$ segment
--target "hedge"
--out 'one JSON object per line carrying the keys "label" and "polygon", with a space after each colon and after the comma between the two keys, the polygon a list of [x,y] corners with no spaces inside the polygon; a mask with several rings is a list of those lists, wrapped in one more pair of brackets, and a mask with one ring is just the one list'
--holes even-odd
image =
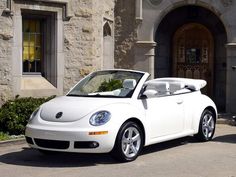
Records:
{"label": "hedge", "polygon": [[6,133],[10,135],[17,135],[24,134],[25,128],[26,125],[30,116],[35,109],[45,102],[55,97],[56,96],[50,96],[52,97],[44,98],[34,98],[30,97],[26,98],[17,98],[14,100],[10,100],[5,103],[0,109],[0,132],[2,132]]}

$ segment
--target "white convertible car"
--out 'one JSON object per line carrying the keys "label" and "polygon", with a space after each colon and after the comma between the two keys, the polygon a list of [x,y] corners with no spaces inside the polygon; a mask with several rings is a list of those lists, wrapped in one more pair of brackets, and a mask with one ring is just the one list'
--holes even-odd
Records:
{"label": "white convertible car", "polygon": [[161,78],[148,80],[149,74],[145,72],[128,70],[118,70],[107,70],[94,72],[90,74],[73,87],[66,96],[58,97],[40,106],[31,116],[27,125],[25,134],[27,143],[32,147],[38,149],[43,152],[58,151],[90,153],[105,153],[109,152],[117,159],[123,161],[131,161],[137,158],[143,147],[152,144],[191,135],[195,135],[199,140],[204,141],[211,140],[214,134],[217,115],[217,110],[215,105],[211,99],[201,93],[200,89],[206,85],[205,80],[200,80],[180,78]]}

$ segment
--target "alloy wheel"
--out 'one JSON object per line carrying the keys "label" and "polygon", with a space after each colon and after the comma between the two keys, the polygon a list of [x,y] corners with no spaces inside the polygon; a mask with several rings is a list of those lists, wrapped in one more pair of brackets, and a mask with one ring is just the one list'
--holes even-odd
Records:
{"label": "alloy wheel", "polygon": [[202,122],[202,128],[203,134],[207,140],[208,138],[209,140],[209,136],[210,138],[214,132],[215,124],[214,119],[212,115],[213,114],[208,114],[208,113],[204,115]]}
{"label": "alloy wheel", "polygon": [[126,157],[131,158],[135,156],[136,156],[140,149],[141,145],[141,136],[138,130],[134,127],[128,127],[124,132],[122,138],[122,151]]}

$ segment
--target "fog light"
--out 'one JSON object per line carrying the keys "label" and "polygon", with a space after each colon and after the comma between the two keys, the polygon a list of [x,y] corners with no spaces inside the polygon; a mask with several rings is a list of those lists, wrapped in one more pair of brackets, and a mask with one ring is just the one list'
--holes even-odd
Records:
{"label": "fog light", "polygon": [[82,149],[95,148],[99,147],[99,143],[94,141],[77,141],[75,142],[74,143],[74,148],[78,149]]}
{"label": "fog light", "polygon": [[90,148],[95,148],[99,146],[99,143],[95,142],[93,142],[89,144]]}

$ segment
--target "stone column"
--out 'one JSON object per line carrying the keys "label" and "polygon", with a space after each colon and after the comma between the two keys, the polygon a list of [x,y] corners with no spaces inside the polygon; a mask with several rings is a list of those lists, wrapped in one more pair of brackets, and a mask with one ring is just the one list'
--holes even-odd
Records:
{"label": "stone column", "polygon": [[226,84],[226,111],[229,113],[236,113],[236,90],[235,92],[236,88],[236,43],[228,43],[227,45],[226,43],[227,53],[227,69],[226,73],[227,77]]}
{"label": "stone column", "polygon": [[137,41],[135,47],[135,54],[134,65],[134,69],[143,71],[148,72],[151,74],[151,78],[154,78],[154,68],[155,50],[156,42],[152,41]]}
{"label": "stone column", "polygon": [[135,12],[136,20],[142,20],[143,19],[142,16],[142,0],[136,0],[135,4],[136,2],[135,6],[136,4],[135,8],[136,6]]}

